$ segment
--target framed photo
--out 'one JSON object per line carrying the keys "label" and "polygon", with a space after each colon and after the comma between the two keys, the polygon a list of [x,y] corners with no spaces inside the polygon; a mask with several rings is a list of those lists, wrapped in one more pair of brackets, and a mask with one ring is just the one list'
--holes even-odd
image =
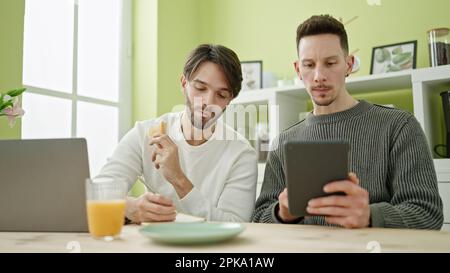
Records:
{"label": "framed photo", "polygon": [[371,67],[370,74],[377,74],[384,73],[393,72],[412,69],[416,68],[416,61],[417,41],[411,41],[407,42],[375,47],[373,48],[372,53]]}
{"label": "framed photo", "polygon": [[242,84],[242,90],[248,90],[261,89],[262,87],[262,61],[243,61],[242,63],[241,61],[241,66],[243,79]]}

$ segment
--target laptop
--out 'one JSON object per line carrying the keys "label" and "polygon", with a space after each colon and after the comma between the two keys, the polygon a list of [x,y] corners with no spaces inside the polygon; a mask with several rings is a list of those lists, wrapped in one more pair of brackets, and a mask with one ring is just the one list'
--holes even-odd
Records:
{"label": "laptop", "polygon": [[70,139],[41,139],[19,140],[0,140],[0,231],[60,232],[88,232],[85,191],[85,179],[89,177],[89,169],[86,140],[78,138]]}

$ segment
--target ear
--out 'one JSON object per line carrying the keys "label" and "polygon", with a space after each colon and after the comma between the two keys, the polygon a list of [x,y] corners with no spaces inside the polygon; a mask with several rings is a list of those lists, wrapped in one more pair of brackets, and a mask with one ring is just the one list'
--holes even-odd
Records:
{"label": "ear", "polygon": [[293,63],[294,64],[294,68],[296,72],[296,73],[300,80],[302,80],[301,72],[300,69],[299,62],[298,60]]}
{"label": "ear", "polygon": [[186,95],[186,89],[187,81],[184,75],[181,75],[180,80],[182,89],[183,95]]}
{"label": "ear", "polygon": [[348,57],[347,55],[347,61],[346,59],[347,65],[347,74],[345,75],[349,76],[352,73],[353,67],[355,61],[355,57],[353,55],[349,55]]}

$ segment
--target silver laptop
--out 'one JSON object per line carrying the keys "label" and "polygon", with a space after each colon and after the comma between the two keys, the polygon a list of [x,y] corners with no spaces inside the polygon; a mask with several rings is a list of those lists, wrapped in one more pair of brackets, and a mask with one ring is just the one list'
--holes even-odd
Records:
{"label": "silver laptop", "polygon": [[0,140],[0,231],[41,231],[64,232],[88,232],[87,224],[85,194],[85,179],[89,177],[89,170],[86,139],[44,139],[22,140]]}

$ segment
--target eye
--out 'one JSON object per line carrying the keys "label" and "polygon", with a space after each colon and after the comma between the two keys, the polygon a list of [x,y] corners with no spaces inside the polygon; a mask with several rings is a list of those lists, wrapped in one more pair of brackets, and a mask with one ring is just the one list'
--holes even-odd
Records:
{"label": "eye", "polygon": [[311,63],[303,63],[303,67],[310,68],[314,67],[313,66],[313,64]]}
{"label": "eye", "polygon": [[327,64],[328,66],[332,66],[336,64],[336,62],[328,62]]}
{"label": "eye", "polygon": [[206,89],[204,86],[200,85],[194,85],[194,88],[197,90],[201,91],[205,91]]}
{"label": "eye", "polygon": [[228,94],[224,93],[219,93],[218,96],[222,99],[227,99],[228,98]]}

